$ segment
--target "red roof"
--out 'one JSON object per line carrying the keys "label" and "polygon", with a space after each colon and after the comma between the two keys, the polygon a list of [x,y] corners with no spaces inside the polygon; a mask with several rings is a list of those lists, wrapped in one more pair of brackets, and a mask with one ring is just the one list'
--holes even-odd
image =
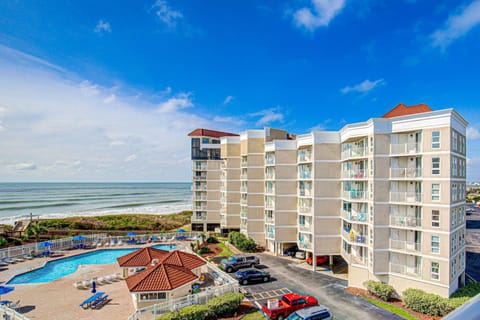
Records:
{"label": "red roof", "polygon": [[209,137],[218,138],[226,136],[238,136],[238,134],[231,133],[218,131],[200,128],[197,128],[188,134],[188,136],[205,136]]}
{"label": "red roof", "polygon": [[162,258],[170,253],[169,251],[163,250],[158,249],[150,247],[145,248],[141,249],[120,257],[116,259],[121,267],[137,267],[146,266],[150,264],[153,259],[161,260]]}
{"label": "red roof", "polygon": [[160,264],[166,264],[184,267],[191,270],[206,264],[204,260],[198,257],[197,255],[188,253],[178,250],[174,250],[167,253],[169,254],[163,256],[159,261]]}
{"label": "red roof", "polygon": [[176,288],[198,279],[198,276],[188,269],[184,267],[167,264],[159,264],[154,267],[149,268],[139,273],[133,275],[127,278],[126,281],[127,286],[130,292],[161,291],[168,291]]}
{"label": "red roof", "polygon": [[432,110],[428,105],[424,104],[420,104],[409,106],[404,105],[406,104],[400,103],[388,112],[381,117],[384,118],[390,118],[420,113],[431,112]]}

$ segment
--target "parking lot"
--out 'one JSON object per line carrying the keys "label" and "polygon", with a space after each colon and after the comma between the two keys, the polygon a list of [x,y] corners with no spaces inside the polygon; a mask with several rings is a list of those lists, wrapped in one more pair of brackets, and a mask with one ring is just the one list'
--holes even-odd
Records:
{"label": "parking lot", "polygon": [[324,305],[330,309],[336,319],[402,319],[402,318],[368,303],[361,299],[344,292],[347,282],[346,280],[338,279],[298,267],[296,262],[264,253],[256,254],[260,259],[261,264],[258,268],[269,272],[272,278],[270,282],[241,286],[241,290],[246,296],[255,306],[259,307],[269,299],[277,298],[288,292],[295,292],[300,294],[311,295],[317,298],[320,304]]}

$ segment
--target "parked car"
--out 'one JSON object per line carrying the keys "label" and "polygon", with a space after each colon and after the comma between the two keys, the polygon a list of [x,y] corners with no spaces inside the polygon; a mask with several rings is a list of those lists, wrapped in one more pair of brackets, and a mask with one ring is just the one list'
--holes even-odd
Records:
{"label": "parked car", "polygon": [[252,268],[259,264],[260,264],[260,262],[259,258],[253,255],[237,254],[236,254],[221,262],[221,264],[225,271],[229,272],[229,273],[237,270],[241,268],[251,267]]}
{"label": "parked car", "polygon": [[302,260],[306,258],[306,252],[304,251],[297,251],[295,254],[295,258],[299,259],[303,259]]}
{"label": "parked car", "polygon": [[290,315],[287,319],[288,320],[329,320],[333,319],[333,317],[329,309],[322,305],[318,305],[320,306],[315,306],[309,307],[296,311]]}
{"label": "parked car", "polygon": [[270,281],[270,274],[267,272],[261,270],[255,269],[248,269],[244,270],[240,270],[235,273],[235,277],[239,282],[241,284],[245,285],[252,282],[266,282]]}
{"label": "parked car", "polygon": [[285,250],[284,251],[284,255],[287,255],[291,257],[294,257],[296,253],[298,250],[298,246],[296,245],[293,246]]}
{"label": "parked car", "polygon": [[284,319],[297,310],[312,306],[318,305],[318,301],[314,297],[310,296],[305,296],[294,293],[290,293],[282,296],[281,300],[270,300],[262,306],[262,310],[269,319],[276,320],[282,320]]}
{"label": "parked car", "polygon": [[[329,258],[328,256],[316,256],[316,266],[324,264],[328,262]],[[306,259],[306,262],[310,265],[312,265],[313,258],[310,256]]]}

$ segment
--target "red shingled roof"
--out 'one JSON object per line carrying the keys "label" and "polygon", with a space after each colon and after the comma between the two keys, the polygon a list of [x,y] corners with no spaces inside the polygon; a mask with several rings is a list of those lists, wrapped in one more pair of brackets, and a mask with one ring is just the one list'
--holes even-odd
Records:
{"label": "red shingled roof", "polygon": [[206,264],[204,260],[200,258],[196,255],[188,253],[178,250],[168,252],[168,254],[163,256],[159,261],[160,264],[167,264],[184,267],[191,270]]}
{"label": "red shingled roof", "polygon": [[171,252],[164,250],[162,250],[150,247],[145,248],[141,249],[120,257],[116,259],[121,267],[137,267],[146,266],[151,263],[152,259],[156,259],[160,260]]}
{"label": "red shingled roof", "polygon": [[381,117],[384,118],[390,118],[408,115],[422,113],[429,112],[433,110],[427,105],[425,104],[420,104],[409,106],[404,105],[406,104],[400,103],[388,112]]}
{"label": "red shingled roof", "polygon": [[130,292],[161,291],[168,291],[179,287],[195,280],[199,277],[188,269],[184,267],[167,264],[159,264],[154,267],[149,268],[139,273],[133,275],[127,278],[126,281],[127,286]]}
{"label": "red shingled roof", "polygon": [[197,128],[188,134],[188,136],[205,136],[209,137],[218,138],[226,136],[238,136],[238,134],[231,133],[218,131],[200,128]]}

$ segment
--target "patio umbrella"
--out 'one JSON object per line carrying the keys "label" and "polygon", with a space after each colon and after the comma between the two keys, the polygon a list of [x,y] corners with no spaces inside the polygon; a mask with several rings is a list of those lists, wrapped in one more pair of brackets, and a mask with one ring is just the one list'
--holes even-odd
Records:
{"label": "patio umbrella", "polygon": [[53,243],[47,241],[42,243],[38,246],[41,248],[45,248],[48,247],[53,246]]}
{"label": "patio umbrella", "polygon": [[179,233],[184,233],[187,231],[183,229],[180,229],[176,231]]}
{"label": "patio umbrella", "polygon": [[78,235],[74,237],[73,236],[72,240],[75,241],[85,240],[86,238],[87,237],[80,235]]}
{"label": "patio umbrella", "polygon": [[91,284],[92,286],[91,293],[96,293],[96,283],[93,279]]}
{"label": "patio umbrella", "polygon": [[14,287],[6,286],[0,286],[0,297],[3,294],[9,293],[10,292],[16,289]]}
{"label": "patio umbrella", "polygon": [[133,236],[135,236],[138,235],[134,232],[132,231],[128,233],[125,235],[131,237]]}

